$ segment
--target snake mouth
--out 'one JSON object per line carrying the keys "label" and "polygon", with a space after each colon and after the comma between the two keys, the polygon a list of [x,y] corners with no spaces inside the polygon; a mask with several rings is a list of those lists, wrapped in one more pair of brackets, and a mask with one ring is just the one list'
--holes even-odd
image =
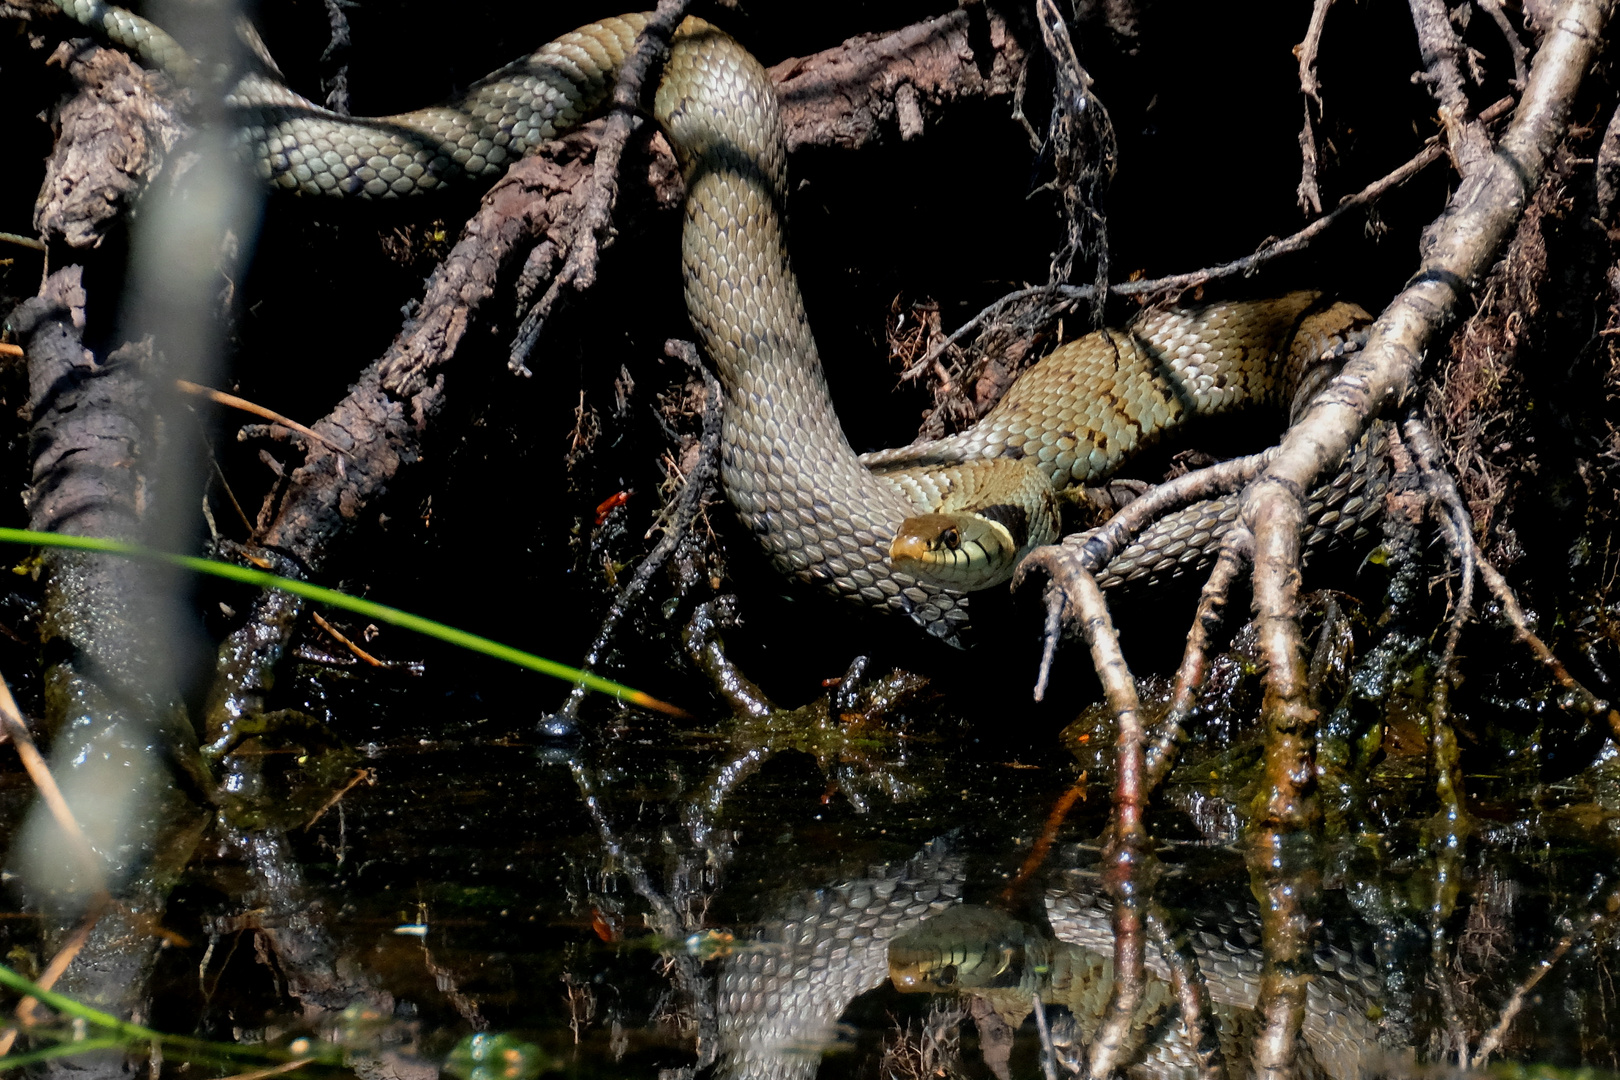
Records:
{"label": "snake mouth", "polygon": [[898,566],[927,561],[934,552],[934,546],[927,538],[913,533],[903,533],[895,538],[891,544],[889,553],[892,564]]}

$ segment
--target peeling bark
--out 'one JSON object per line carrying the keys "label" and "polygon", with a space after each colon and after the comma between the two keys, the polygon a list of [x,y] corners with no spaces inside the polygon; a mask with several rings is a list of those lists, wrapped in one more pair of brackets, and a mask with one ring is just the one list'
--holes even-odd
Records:
{"label": "peeling bark", "polygon": [[79,41],[60,44],[48,62],[64,66],[79,88],[78,94],[63,105],[56,118],[58,136],[35,211],[34,224],[42,237],[61,240],[75,248],[99,246],[110,227],[124,216],[157,175],[173,146],[190,131],[164,77],[144,70],[124,52]]}

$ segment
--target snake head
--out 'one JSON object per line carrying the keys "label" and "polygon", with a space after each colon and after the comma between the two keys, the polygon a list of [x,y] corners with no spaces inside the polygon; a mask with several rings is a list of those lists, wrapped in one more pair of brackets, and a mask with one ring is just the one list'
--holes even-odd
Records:
{"label": "snake head", "polygon": [[937,513],[912,516],[902,522],[890,547],[891,566],[924,581],[962,592],[991,588],[1009,580],[1016,565],[1020,547],[1006,524],[977,513]]}

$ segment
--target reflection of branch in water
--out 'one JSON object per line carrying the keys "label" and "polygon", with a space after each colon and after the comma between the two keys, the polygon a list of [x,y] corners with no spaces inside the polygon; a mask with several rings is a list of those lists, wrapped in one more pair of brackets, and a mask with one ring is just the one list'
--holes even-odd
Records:
{"label": "reflection of branch in water", "polygon": [[1172,991],[1179,1004],[1183,1021],[1197,1065],[1198,1080],[1227,1080],[1227,1063],[1219,1037],[1208,984],[1197,961],[1188,932],[1172,923],[1162,905],[1151,900],[1146,904],[1145,919],[1147,931],[1154,941],[1167,967]]}
{"label": "reflection of branch in water", "polygon": [[885,724],[893,712],[915,698],[929,684],[923,677],[896,670],[877,680],[866,680],[867,657],[857,657],[836,687],[827,696],[790,711],[776,705],[726,655],[721,630],[736,625],[735,597],[727,595],[697,606],[683,633],[689,655],[733,708],[735,716],[725,732],[732,754],[688,803],[684,818],[698,845],[706,845],[711,835],[706,826],[732,791],[779,751],[794,750],[812,754],[827,779],[839,789],[859,813],[868,812],[874,795],[899,803],[913,797],[915,789],[902,775],[904,760]]}
{"label": "reflection of branch in water", "polygon": [[1613,925],[1616,915],[1620,913],[1620,890],[1611,893],[1602,901],[1601,910],[1590,912],[1555,944],[1552,950],[1536,964],[1514,992],[1507,1004],[1503,1008],[1497,1024],[1485,1035],[1467,1067],[1471,1069],[1480,1069],[1499,1046],[1524,1004],[1527,996],[1548,972],[1569,950],[1579,940],[1588,934],[1593,934],[1606,925]]}
{"label": "reflection of branch in water", "polygon": [[[678,867],[671,877],[674,884],[673,901],[655,886],[637,856],[627,851],[617,837],[605,810],[597,777],[578,760],[571,757],[567,764],[580,792],[582,802],[597,831],[605,853],[629,881],[633,890],[651,907],[646,922],[660,937],[680,941],[702,927],[698,914],[707,903],[693,903],[696,883],[702,881],[698,856],[686,851],[675,856]],[[690,953],[666,951],[664,955],[680,1008],[690,1017],[695,1030],[697,1062],[690,1075],[713,1064],[718,1047],[716,1009],[710,982],[703,975],[701,961]]]}

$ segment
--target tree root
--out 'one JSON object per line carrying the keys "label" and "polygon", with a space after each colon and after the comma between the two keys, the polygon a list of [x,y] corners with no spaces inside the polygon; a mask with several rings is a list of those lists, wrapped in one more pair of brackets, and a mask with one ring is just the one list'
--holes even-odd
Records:
{"label": "tree root", "polygon": [[[1320,814],[1315,788],[1316,711],[1310,701],[1298,618],[1304,494],[1324,471],[1339,466],[1379,410],[1408,396],[1417,379],[1420,356],[1430,340],[1448,326],[1509,236],[1564,130],[1571,101],[1598,46],[1611,5],[1597,0],[1569,0],[1536,54],[1523,99],[1494,153],[1477,159],[1468,149],[1474,133],[1453,97],[1442,96],[1453,153],[1465,176],[1444,213],[1425,231],[1420,272],[1375,322],[1367,342],[1268,455],[1243,494],[1243,525],[1224,548],[1193,626],[1177,687],[1194,685],[1209,624],[1241,562],[1237,550],[1251,544],[1255,624],[1267,668],[1262,716],[1266,729],[1265,775],[1250,816],[1250,863],[1256,897],[1261,900],[1266,961],[1258,1006],[1263,1028],[1256,1038],[1253,1062],[1257,1075],[1292,1077],[1311,961],[1310,940],[1319,881],[1315,853]],[[1036,552],[1028,562],[1049,573],[1048,630],[1067,619],[1085,639],[1120,727],[1119,775],[1114,831],[1140,813],[1142,771],[1139,736],[1125,734],[1136,725],[1133,687],[1088,560],[1056,548]],[[1425,54],[1438,71],[1433,84],[1446,96],[1458,79],[1436,47]],[[1475,560],[1488,588],[1512,596],[1487,562]],[[1564,686],[1574,682],[1546,651],[1543,661]],[[1520,612],[1515,632],[1530,645]],[[1512,620],[1518,604],[1502,600]],[[1608,708],[1588,699],[1586,709]]]}
{"label": "tree root", "polygon": [[619,168],[623,153],[635,124],[637,107],[649,76],[659,70],[668,54],[671,37],[686,12],[687,0],[660,0],[656,10],[647,21],[616,80],[607,117],[597,147],[593,174],[584,207],[572,223],[565,264],[552,278],[550,285],[524,318],[512,346],[509,365],[516,374],[531,375],[525,363],[562,291],[585,292],[595,283],[600,251],[610,239],[613,209],[617,201]]}
{"label": "tree root", "polygon": [[1302,160],[1302,174],[1296,194],[1300,208],[1307,213],[1321,214],[1321,202],[1317,176],[1317,152],[1312,113],[1313,102],[1320,117],[1322,106],[1321,87],[1316,75],[1315,65],[1327,14],[1334,0],[1315,0],[1305,39],[1294,49],[1299,61],[1300,90],[1303,102],[1304,120],[1299,138]]}

